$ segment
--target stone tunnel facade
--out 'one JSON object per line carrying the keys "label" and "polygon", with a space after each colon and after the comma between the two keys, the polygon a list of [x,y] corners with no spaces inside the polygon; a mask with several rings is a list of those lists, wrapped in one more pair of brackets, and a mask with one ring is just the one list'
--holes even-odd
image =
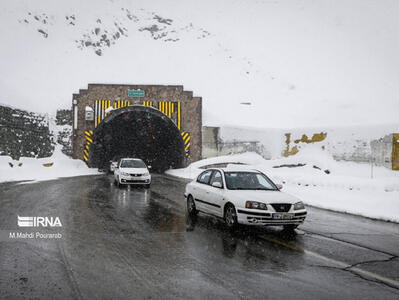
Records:
{"label": "stone tunnel facade", "polygon": [[180,132],[180,135],[183,141],[186,158],[185,165],[201,159],[202,153],[202,97],[193,97],[193,92],[189,91],[184,91],[183,86],[161,85],[133,85],[111,84],[89,84],[87,89],[81,90],[77,94],[73,94],[72,103],[73,122],[72,153],[73,158],[81,159],[89,164],[92,153],[89,148],[93,146],[96,128],[100,127],[101,122],[116,110],[137,106],[151,107],[162,112],[164,118],[169,118],[176,126]]}

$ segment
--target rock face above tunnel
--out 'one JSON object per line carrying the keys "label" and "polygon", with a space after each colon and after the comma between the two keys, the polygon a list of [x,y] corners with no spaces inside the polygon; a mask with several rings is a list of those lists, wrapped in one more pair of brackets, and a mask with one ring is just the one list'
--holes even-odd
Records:
{"label": "rock face above tunnel", "polygon": [[[73,122],[72,153],[73,157],[89,162],[95,142],[96,129],[100,127],[101,122],[107,122],[107,118],[113,113],[128,106],[131,107],[151,107],[161,112],[165,117],[170,119],[176,128],[180,131],[180,135],[183,140],[184,149],[186,156],[185,165],[197,160],[201,159],[202,139],[201,129],[202,127],[202,97],[193,97],[193,92],[189,91],[184,91],[183,86],[159,85],[136,85],[102,84],[89,84],[88,89],[80,90],[78,94],[73,94],[72,101]],[[94,113],[91,117],[86,111],[86,106],[92,107]],[[111,114],[110,106],[114,110]],[[102,167],[95,165],[90,165],[94,167]]]}

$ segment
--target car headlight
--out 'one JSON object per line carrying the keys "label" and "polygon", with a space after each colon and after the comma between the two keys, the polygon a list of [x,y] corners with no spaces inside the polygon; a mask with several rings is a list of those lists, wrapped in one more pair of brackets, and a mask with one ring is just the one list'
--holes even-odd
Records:
{"label": "car headlight", "polygon": [[294,210],[306,209],[305,208],[304,203],[302,202],[298,202],[294,204]]}
{"label": "car headlight", "polygon": [[147,176],[150,175],[149,172],[145,172],[143,175],[143,176]]}
{"label": "car headlight", "polygon": [[121,171],[121,175],[126,176],[130,175],[128,174],[130,173],[122,172]]}
{"label": "car headlight", "polygon": [[267,205],[264,203],[262,203],[254,201],[246,201],[245,207],[248,208],[252,209],[256,209],[267,210]]}

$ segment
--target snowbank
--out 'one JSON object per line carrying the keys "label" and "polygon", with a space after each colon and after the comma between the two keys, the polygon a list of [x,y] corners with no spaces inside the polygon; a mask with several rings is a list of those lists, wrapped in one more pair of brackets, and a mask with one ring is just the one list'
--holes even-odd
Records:
{"label": "snowbank", "polygon": [[236,155],[216,157],[198,161],[183,169],[168,170],[166,174],[186,178],[193,179],[206,167],[211,165],[220,166],[235,164],[234,168],[241,167],[236,163],[243,164],[243,168],[254,168],[262,171],[275,181],[284,185],[284,191],[299,197],[307,204],[322,208],[345,212],[388,221],[399,222],[399,172],[390,170],[383,167],[372,167],[368,164],[335,161],[329,153],[317,147],[308,147],[302,152],[290,157],[270,160],[263,159],[260,155],[253,153],[245,153]]}
{"label": "snowbank", "polygon": [[[69,157],[62,152],[63,147],[64,147],[70,143],[68,133],[71,129],[71,125],[57,125],[54,117],[48,117],[48,124],[49,128],[55,147],[53,154],[49,157],[44,158],[26,157],[22,157],[17,161],[12,159],[10,156],[0,155],[0,182],[19,181],[39,181],[50,180],[59,178],[86,175],[95,175],[100,174],[97,169],[89,169],[82,160],[73,159]],[[64,135],[60,135],[60,133],[64,133]]]}
{"label": "snowbank", "polygon": [[198,176],[204,169],[207,166],[222,164],[234,164],[257,165],[260,161],[265,161],[259,154],[253,153],[245,153],[241,154],[222,156],[214,157],[205,159],[195,162],[191,164],[186,168],[178,169],[173,169],[166,171],[166,173],[173,176],[185,178],[192,179]]}
{"label": "snowbank", "polygon": [[15,181],[23,181],[28,180],[39,181],[48,180],[66,177],[70,177],[84,175],[95,175],[100,174],[97,169],[91,169],[87,167],[83,161],[69,158],[61,152],[61,148],[58,144],[51,157],[38,159],[23,157],[17,161],[8,156],[0,156],[0,182]]}

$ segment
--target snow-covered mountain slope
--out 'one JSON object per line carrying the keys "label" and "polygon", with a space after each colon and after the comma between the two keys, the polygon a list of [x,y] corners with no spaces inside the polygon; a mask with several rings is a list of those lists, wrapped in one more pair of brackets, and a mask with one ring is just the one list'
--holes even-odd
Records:
{"label": "snow-covered mountain slope", "polygon": [[57,108],[70,106],[72,94],[90,83],[179,84],[204,98],[204,124],[209,125],[227,124],[264,127],[283,127],[383,123],[397,121],[399,86],[395,83],[399,75],[399,40],[397,18],[399,3],[393,1],[371,2],[356,0],[341,2],[318,1],[176,0],[107,0],[63,1],[41,0],[0,1],[0,102],[5,103],[33,111],[54,113]]}

